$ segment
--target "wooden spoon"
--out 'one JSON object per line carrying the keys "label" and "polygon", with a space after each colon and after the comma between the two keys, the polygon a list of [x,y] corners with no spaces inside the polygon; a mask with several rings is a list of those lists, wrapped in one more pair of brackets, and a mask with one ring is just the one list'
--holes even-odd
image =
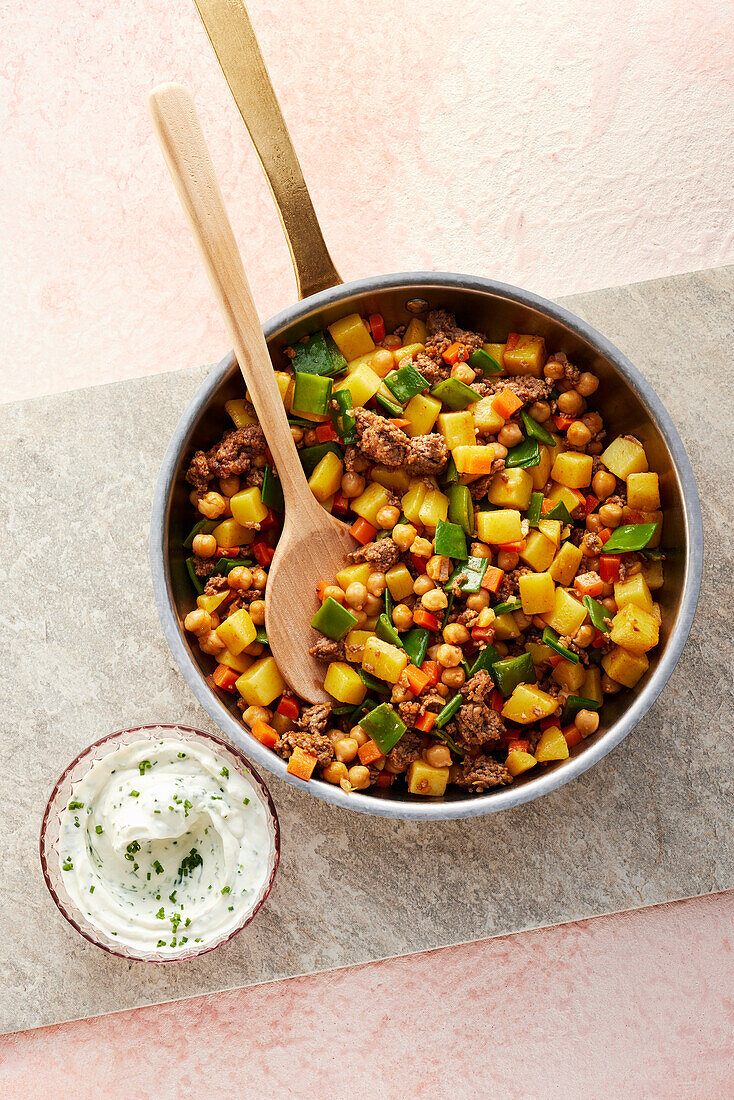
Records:
{"label": "wooden spoon", "polygon": [[220,189],[191,96],[183,86],[164,83],[149,96],[149,110],[160,146],[201,255],[226,325],[241,370],[280,476],[285,502],[284,525],[269,572],[265,598],[268,639],[275,660],[292,690],[312,704],[331,700],[322,686],[326,668],[307,652],[317,637],[309,623],[316,609],[314,594],[318,581],[332,579],[356,545],[346,526],[326,512],[312,495],[303,471],[276,381],[273,367]]}

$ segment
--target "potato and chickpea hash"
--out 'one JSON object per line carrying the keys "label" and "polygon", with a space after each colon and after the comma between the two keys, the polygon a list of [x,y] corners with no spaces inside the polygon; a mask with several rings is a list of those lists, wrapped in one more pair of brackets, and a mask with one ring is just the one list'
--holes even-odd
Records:
{"label": "potato and chickpea hash", "polygon": [[217,664],[208,682],[219,691],[233,693],[253,736],[287,760],[289,772],[307,781],[314,774],[348,792],[405,781],[414,795],[442,796],[448,784],[478,792],[507,783],[532,768],[567,758],[571,748],[598,729],[603,698],[635,685],[648,668],[647,653],[658,644],[661,615],[652,593],[663,585],[659,484],[640,441],[629,434],[608,440],[600,414],[588,408],[599,379],[571,364],[563,351],[548,355],[543,337],[511,333],[503,344],[457,326],[454,316],[438,309],[387,335],[382,316],[352,314],[286,349],[277,380],[309,486],[326,510],[347,521],[358,546],[335,578],[314,578],[319,605],[311,624],[319,635],[310,652],[324,664],[324,685],[334,704],[310,706],[289,693],[267,645],[264,592],[282,517],[283,494],[252,405],[246,398],[225,403],[235,427],[207,452],[196,451],[187,474],[193,504],[202,517],[186,540],[188,569],[199,598],[183,623]]}

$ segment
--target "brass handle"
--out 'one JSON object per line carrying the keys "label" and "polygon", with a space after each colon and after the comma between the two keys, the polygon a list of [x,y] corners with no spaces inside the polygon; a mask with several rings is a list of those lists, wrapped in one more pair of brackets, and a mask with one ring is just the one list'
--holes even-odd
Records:
{"label": "brass handle", "polygon": [[302,171],[265,65],[248,13],[242,0],[194,0],[229,87],[252,140],[276,204],[293,262],[299,299],[342,283],[328,251],[303,176]]}

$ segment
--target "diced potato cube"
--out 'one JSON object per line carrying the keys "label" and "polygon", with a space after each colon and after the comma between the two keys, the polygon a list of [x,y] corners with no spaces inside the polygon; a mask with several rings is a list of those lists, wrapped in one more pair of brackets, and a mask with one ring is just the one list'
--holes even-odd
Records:
{"label": "diced potato cube", "polygon": [[632,473],[647,472],[648,464],[644,448],[640,442],[630,436],[620,436],[611,443],[604,451],[601,456],[601,461],[606,468],[617,477],[624,480]]}
{"label": "diced potato cube", "polygon": [[573,513],[576,508],[585,503],[585,496],[576,489],[555,483],[548,495],[548,499],[555,502],[560,501],[564,503],[570,513]]}
{"label": "diced potato cube", "polygon": [[254,539],[255,531],[251,528],[245,528],[233,518],[228,518],[221,523],[211,532],[220,547],[239,547],[250,544]]}
{"label": "diced potato cube", "polygon": [[272,715],[268,723],[280,735],[294,728],[295,724],[294,720],[288,716],[280,713],[276,710]]}
{"label": "diced potato cube", "polygon": [[519,637],[521,632],[512,614],[508,612],[496,616],[494,623],[495,635],[496,639],[500,641],[505,641]]}
{"label": "diced potato cube", "polygon": [[523,575],[519,581],[519,592],[524,614],[530,616],[544,614],[552,610],[554,603],[555,584],[549,573],[545,572]]}
{"label": "diced potato cube", "polygon": [[503,362],[505,347],[506,345],[502,343],[483,343],[483,349],[497,362],[500,367],[503,367]]}
{"label": "diced potato cube", "polygon": [[410,422],[405,431],[411,437],[429,433],[433,427],[442,408],[441,401],[422,393],[414,396],[406,405],[402,416]]}
{"label": "diced potato cube", "polygon": [[525,547],[519,554],[521,560],[531,568],[538,572],[548,571],[556,555],[556,548],[554,543],[538,530],[531,530],[527,537]]}
{"label": "diced potato cube", "polygon": [[412,794],[436,797],[444,795],[449,775],[449,767],[434,767],[420,760],[411,763],[408,769],[407,776],[408,790]]}
{"label": "diced potato cube", "polygon": [[649,666],[648,658],[643,654],[636,655],[620,647],[616,647],[604,656],[601,663],[606,673],[615,681],[629,688],[634,687],[644,674]]}
{"label": "diced potato cube", "polygon": [[558,483],[570,488],[579,488],[589,486],[592,478],[593,462],[593,456],[573,451],[559,453],[555,459],[551,472],[551,477]]}
{"label": "diced potato cube", "polygon": [[601,673],[598,667],[591,665],[586,670],[582,689],[581,693],[584,698],[594,700],[599,703],[603,703],[603,695],[601,687]]}
{"label": "diced potato cube", "polygon": [[509,334],[503,356],[503,365],[506,375],[522,375],[540,378],[547,358],[544,340],[541,336],[530,335]]}
{"label": "diced potato cube", "polygon": [[396,366],[399,366],[402,360],[407,359],[412,360],[419,352],[424,350],[424,343],[417,341],[409,344],[406,342],[400,347],[393,350]]}
{"label": "diced potato cube", "polygon": [[240,491],[230,498],[230,504],[233,518],[240,524],[245,527],[249,524],[258,524],[267,518],[268,510],[261,500],[261,490],[254,486]]}
{"label": "diced potato cube", "polygon": [[393,492],[397,494],[402,494],[408,491],[411,480],[410,474],[404,468],[390,468],[382,466],[376,466],[371,469],[370,475],[371,479],[377,482]]}
{"label": "diced potato cube", "polygon": [[502,715],[509,720],[522,724],[531,724],[554,713],[558,705],[558,700],[537,686],[531,684],[523,683],[516,686],[510,698],[506,700],[502,710]]}
{"label": "diced potato cube", "polygon": [[548,663],[555,653],[550,647],[541,642],[525,642],[525,650],[531,654],[536,669]]}
{"label": "diced potato cube", "polygon": [[587,618],[587,609],[568,592],[564,588],[557,587],[554,594],[554,607],[552,611],[544,616],[545,622],[561,636],[572,637]]}
{"label": "diced potato cube", "polygon": [[315,498],[321,502],[325,502],[339,490],[343,471],[343,464],[339,457],[333,452],[329,451],[319,461],[309,479],[308,483]]}
{"label": "diced potato cube", "polygon": [[409,323],[403,337],[404,346],[409,346],[415,343],[424,344],[427,337],[427,327],[425,322],[419,318],[413,318]]}
{"label": "diced potato cube", "polygon": [[663,586],[664,580],[663,564],[662,560],[650,560],[643,563],[642,573],[650,590],[655,591]]}
{"label": "diced potato cube", "polygon": [[610,632],[610,640],[630,652],[637,655],[645,653],[658,644],[659,638],[659,625],[654,616],[641,608],[630,603],[617,612],[612,621],[612,628]]}
{"label": "diced potato cube", "polygon": [[235,655],[226,649],[221,653],[217,654],[217,659],[220,663],[225,665],[240,673],[245,672],[254,662],[254,657],[243,652]]}
{"label": "diced potato cube", "polygon": [[348,362],[353,360],[374,350],[374,342],[361,316],[357,312],[340,319],[327,327],[337,346]]}
{"label": "diced potato cube", "polygon": [[553,670],[552,675],[552,679],[570,692],[578,692],[584,682],[585,674],[584,666],[580,662],[576,664],[566,660],[562,660]]}
{"label": "diced potato cube", "polygon": [[[288,412],[292,411],[292,405],[295,385],[293,377],[285,371],[275,371],[275,376],[282,401]],[[256,419],[248,421],[250,423],[257,423]]]}
{"label": "diced potato cube", "polygon": [[495,453],[493,444],[458,445],[451,453],[458,473],[476,476],[491,474],[493,464],[495,460]]}
{"label": "diced potato cube", "polygon": [[348,389],[352,396],[354,407],[364,405],[379,391],[381,384],[381,378],[366,363],[362,363],[332,388],[336,391]]}
{"label": "diced potato cube", "polygon": [[[377,371],[373,365],[375,350],[360,356],[353,360],[347,363],[347,372],[350,374],[362,366],[366,366],[373,370],[383,378],[382,370]],[[393,367],[388,365],[388,372]]]}
{"label": "diced potato cube", "polygon": [[206,611],[212,615],[217,609],[230,594],[230,590],[226,589],[223,591],[210,593],[197,596],[197,607]]}
{"label": "diced potato cube", "polygon": [[351,508],[358,515],[366,520],[375,527],[380,527],[376,519],[377,513],[389,502],[389,494],[387,489],[376,483],[370,482],[362,494],[351,501]]}
{"label": "diced potato cube", "polygon": [[513,508],[524,510],[528,508],[533,488],[532,479],[526,470],[519,468],[509,468],[494,476],[487,495],[490,502],[500,507]]}
{"label": "diced potato cube", "polygon": [[243,399],[235,399],[225,402],[225,409],[237,428],[255,424],[257,423],[257,418],[250,410],[249,403]]}
{"label": "diced potato cube", "polygon": [[569,758],[569,749],[566,740],[559,726],[551,726],[546,729],[541,736],[535,751],[535,757],[538,762],[544,763]]}
{"label": "diced potato cube", "polygon": [[388,589],[393,600],[398,601],[403,600],[413,593],[413,578],[405,565],[400,563],[386,572],[385,577]]}
{"label": "diced potato cube", "polygon": [[649,587],[642,572],[640,572],[614,584],[614,598],[619,610],[631,603],[652,615],[653,602]]}
{"label": "diced potato cube", "polygon": [[215,631],[218,637],[225,645],[229,651],[235,655],[240,653],[255,640],[257,632],[248,611],[243,608],[236,611],[220,624]]}
{"label": "diced potato cube", "polygon": [[544,444],[539,444],[540,462],[536,466],[529,469],[528,472],[531,477],[533,491],[540,492],[543,488],[548,480],[553,460],[553,450]]}
{"label": "diced potato cube", "polygon": [[440,520],[445,522],[448,514],[449,500],[441,491],[436,489],[427,491],[420,508],[418,517],[420,522],[426,527],[435,528]]}
{"label": "diced potato cube", "polygon": [[364,670],[389,683],[396,683],[409,661],[407,653],[403,650],[372,635],[365,643],[362,660],[362,666]]}
{"label": "diced potato cube", "polygon": [[663,522],[663,511],[644,512],[625,505],[622,509],[622,524],[656,524],[657,528],[647,545],[647,548],[655,548],[660,546]]}
{"label": "diced potato cube", "polygon": [[505,766],[512,776],[516,777],[526,771],[534,767],[537,761],[533,755],[521,750],[512,750],[508,755],[505,762]]}
{"label": "diced potato cube", "polygon": [[366,562],[350,565],[345,567],[336,574],[336,582],[345,592],[349,584],[356,582],[366,584],[372,569],[370,563]]}
{"label": "diced potato cube", "polygon": [[471,413],[476,429],[482,434],[497,434],[504,425],[505,420],[494,408],[492,404],[493,394],[482,398],[471,406]]}
{"label": "diced potato cube", "polygon": [[286,685],[272,656],[267,656],[253,663],[237,680],[235,686],[240,694],[249,706],[267,706],[285,690]]}
{"label": "diced potato cube", "polygon": [[465,411],[457,411],[455,412],[441,413],[438,418],[438,427],[445,440],[449,450],[459,446],[472,446],[475,442],[475,428],[474,419],[471,412]]}
{"label": "diced potato cube", "polygon": [[477,513],[476,520],[478,537],[483,542],[495,545],[501,545],[518,541],[522,539],[522,518],[520,512],[516,509],[499,509],[495,511]]}
{"label": "diced potato cube", "polygon": [[402,510],[406,518],[412,523],[419,522],[420,510],[428,490],[425,482],[413,479],[407,492],[402,496],[401,501]]}
{"label": "diced potato cube", "polygon": [[654,472],[633,472],[627,476],[627,503],[632,508],[647,511],[657,511],[660,507],[659,476]]}
{"label": "diced potato cube", "polygon": [[571,585],[581,562],[583,554],[580,548],[573,545],[570,541],[566,541],[559,550],[548,569],[549,572],[557,584],[564,586]]}
{"label": "diced potato cube", "polygon": [[538,530],[550,540],[553,542],[556,549],[560,547],[562,528],[562,524],[560,520],[552,520],[540,519],[538,523]]}
{"label": "diced potato cube", "polygon": [[324,689],[335,699],[340,703],[358,705],[364,698],[367,690],[359,675],[349,664],[339,661],[329,663],[324,681]]}
{"label": "diced potato cube", "polygon": [[367,629],[356,629],[349,631],[344,640],[345,644],[346,660],[352,663],[361,664],[363,655],[364,647],[369,638],[373,636],[374,631]]}
{"label": "diced potato cube", "polygon": [[652,611],[651,613],[656,620],[659,626],[662,624],[662,613],[661,608],[659,604],[655,602],[653,605]]}

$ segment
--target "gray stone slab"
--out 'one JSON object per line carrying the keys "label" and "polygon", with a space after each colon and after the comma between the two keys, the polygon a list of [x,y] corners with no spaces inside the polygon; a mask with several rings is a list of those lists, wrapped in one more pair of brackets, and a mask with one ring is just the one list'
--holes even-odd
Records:
{"label": "gray stone slab", "polygon": [[722,269],[578,296],[565,301],[626,351],[662,394],[688,448],[698,480],[707,534],[706,564],[701,603],[689,644],[671,681],[652,711],[619,748],[579,779],[537,802],[482,819],[430,824],[370,818],[329,806],[270,778],[283,832],[281,868],[270,900],[255,922],[229,945],[193,963],[150,967],[110,957],[83,941],[61,918],[43,886],[36,841],[45,800],[59,772],[82,747],[110,730],[152,721],[189,723],[214,732],[214,725],[190,695],[166,648],[154,607],[148,570],[147,531],[154,481],[173,425],[206,371],[201,369],[152,377],[0,408],[0,497],[3,519],[0,569],[1,727],[0,816],[3,851],[0,896],[0,1030],[20,1029],[576,919],[728,888],[733,884],[730,840],[732,567],[731,555],[732,299],[734,269]]}

